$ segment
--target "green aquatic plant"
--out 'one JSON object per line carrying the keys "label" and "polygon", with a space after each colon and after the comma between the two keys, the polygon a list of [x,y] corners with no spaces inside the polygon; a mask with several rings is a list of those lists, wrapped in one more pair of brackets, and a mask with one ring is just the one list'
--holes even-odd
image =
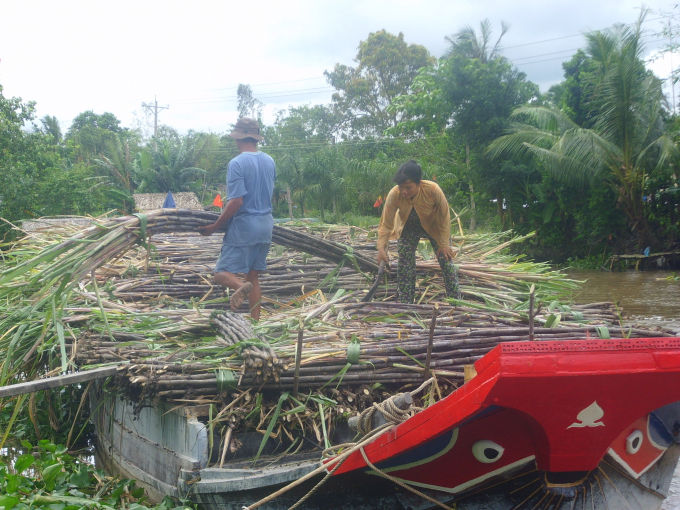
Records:
{"label": "green aquatic plant", "polygon": [[90,464],[67,453],[66,447],[43,440],[34,445],[26,441],[22,442],[23,453],[12,456],[0,457],[0,508],[20,510],[32,508],[48,508],[52,510],[73,510],[85,508],[110,509],[126,508],[130,510],[152,509],[157,510],[179,510],[194,508],[194,505],[166,498],[160,503],[155,505],[148,502],[143,489],[131,480],[111,477],[96,469]]}

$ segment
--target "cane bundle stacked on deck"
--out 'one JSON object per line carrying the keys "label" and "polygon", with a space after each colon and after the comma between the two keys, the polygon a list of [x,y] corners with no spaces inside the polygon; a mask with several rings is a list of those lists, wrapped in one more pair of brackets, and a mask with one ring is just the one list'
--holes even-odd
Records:
{"label": "cane bundle stacked on deck", "polygon": [[[263,319],[255,325],[242,316],[226,312],[229,297],[211,283],[211,273],[222,239],[197,236],[196,228],[214,222],[215,213],[164,210],[94,223],[85,230],[54,240],[44,233],[29,237],[6,252],[0,283],[0,351],[3,355],[1,385],[50,370],[62,371],[111,363],[121,364],[116,383],[131,399],[152,401],[159,398],[185,405],[209,404],[218,407],[212,421],[240,430],[257,430],[288,437],[292,446],[298,437],[310,437],[327,444],[333,424],[397,392],[420,384],[427,373],[437,376],[438,386],[428,396],[431,402],[462,383],[464,366],[474,362],[500,342],[527,340],[530,334],[528,307],[529,287],[535,285],[538,305],[534,313],[534,340],[619,336],[657,336],[665,333],[620,326],[618,311],[610,304],[560,306],[555,300],[566,295],[576,284],[544,265],[524,261],[501,250],[517,239],[506,233],[456,238],[462,300],[444,302],[443,287],[435,262],[420,259],[417,304],[394,304],[394,280],[386,276],[372,303],[360,303],[376,269],[371,232],[349,228],[315,226],[327,239],[310,236],[308,227],[298,230],[276,226],[267,272],[260,278],[265,296]],[[297,378],[294,373],[298,338],[303,341]],[[426,353],[431,342],[429,367]]]}

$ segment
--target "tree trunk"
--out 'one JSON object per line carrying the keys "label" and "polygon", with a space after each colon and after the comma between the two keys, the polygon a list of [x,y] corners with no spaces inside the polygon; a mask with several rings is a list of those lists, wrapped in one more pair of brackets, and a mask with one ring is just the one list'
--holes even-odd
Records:
{"label": "tree trunk", "polygon": [[292,203],[291,190],[289,185],[287,185],[286,194],[286,199],[287,199],[289,215],[291,220],[293,219],[293,210]]}
{"label": "tree trunk", "polygon": [[470,155],[470,148],[467,142],[465,147],[466,151],[466,164],[468,176],[470,195],[470,201],[471,213],[469,231],[474,231],[476,227],[476,208],[474,196],[474,186],[472,180],[471,172]]}
{"label": "tree trunk", "polygon": [[645,205],[642,199],[643,190],[641,186],[637,186],[633,184],[627,186],[624,184],[617,190],[619,193],[619,204],[628,218],[629,226],[637,241],[637,248],[641,251],[648,246],[652,246],[656,244],[656,239],[652,231],[646,216]]}

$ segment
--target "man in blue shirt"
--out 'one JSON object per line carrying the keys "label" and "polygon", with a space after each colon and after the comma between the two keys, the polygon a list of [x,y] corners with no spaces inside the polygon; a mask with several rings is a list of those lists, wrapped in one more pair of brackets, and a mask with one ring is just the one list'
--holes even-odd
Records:
{"label": "man in blue shirt", "polygon": [[[221,253],[215,268],[214,281],[218,284],[235,290],[230,299],[230,308],[235,311],[247,299],[251,315],[257,321],[260,316],[261,292],[258,277],[258,273],[266,269],[266,258],[270,247],[273,227],[272,206],[271,202],[276,174],[274,161],[270,156],[258,150],[257,143],[262,140],[258,123],[255,119],[242,118],[237,121],[234,130],[228,135],[235,139],[240,153],[229,162],[227,176],[227,204],[221,215],[214,224],[199,228],[201,235],[209,235],[226,226]],[[245,274],[245,281],[236,275],[237,274]]]}

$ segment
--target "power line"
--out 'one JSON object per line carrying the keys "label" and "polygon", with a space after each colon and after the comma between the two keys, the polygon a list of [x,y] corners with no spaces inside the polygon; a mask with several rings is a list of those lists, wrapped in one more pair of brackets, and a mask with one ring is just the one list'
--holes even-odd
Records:
{"label": "power line", "polygon": [[[637,22],[633,22],[629,23],[616,23],[600,29],[590,30],[584,33],[578,33],[561,36],[518,44],[509,46],[499,46],[500,51],[522,47],[530,46],[561,40],[578,37],[583,37],[586,33],[601,32],[620,26],[632,26]],[[666,18],[663,16],[656,17],[646,20],[648,22],[660,20]]]}
{"label": "power line", "polygon": [[[297,89],[289,89],[275,90],[258,93],[254,90],[254,96],[259,99],[273,101],[286,98],[333,93],[337,90],[329,86],[323,86],[319,87],[312,87]],[[559,60],[571,53],[575,53],[580,48],[570,48],[549,52],[529,55],[507,59],[515,65],[530,65],[537,64]],[[191,98],[175,101],[176,103],[185,104],[201,104],[230,103],[236,100],[222,95],[222,97],[215,97]],[[564,36],[511,46],[505,47],[505,49],[528,46],[556,40],[561,40],[583,34],[575,34]],[[288,80],[276,82],[261,83],[256,85],[264,86],[308,81],[316,79],[311,77],[292,80]],[[665,39],[650,39],[653,34],[641,37],[647,39],[646,43],[657,43]],[[552,58],[540,58],[542,57],[554,57]],[[226,90],[224,89],[214,89],[217,90]]]}
{"label": "power line", "polygon": [[[262,100],[273,102],[286,98],[294,98],[302,96],[311,96],[334,93],[337,90],[329,86],[321,86],[295,89],[270,90],[259,93],[254,93],[255,97]],[[563,60],[568,54],[577,52],[579,48],[570,48],[555,51],[522,56],[513,59],[507,58],[511,63],[517,66],[523,66]],[[545,43],[581,37],[588,33],[599,32],[621,26],[634,26],[635,22],[615,24],[598,30],[589,30],[588,32],[571,34],[508,46],[500,46],[501,50],[536,46]],[[182,104],[195,104],[234,103],[235,99],[224,97],[207,97],[189,98],[174,102]],[[307,82],[322,79],[318,76],[271,82],[262,82],[253,85],[257,87],[270,87],[278,85]],[[158,111],[169,107],[167,106],[158,106],[156,99],[153,104],[142,103],[142,107],[154,112],[154,138],[157,133]],[[656,43],[665,39],[651,39],[652,35],[642,35],[642,39],[649,43]],[[664,16],[659,16],[644,21],[648,22],[669,18]],[[231,87],[211,89],[212,90],[226,90]]]}

